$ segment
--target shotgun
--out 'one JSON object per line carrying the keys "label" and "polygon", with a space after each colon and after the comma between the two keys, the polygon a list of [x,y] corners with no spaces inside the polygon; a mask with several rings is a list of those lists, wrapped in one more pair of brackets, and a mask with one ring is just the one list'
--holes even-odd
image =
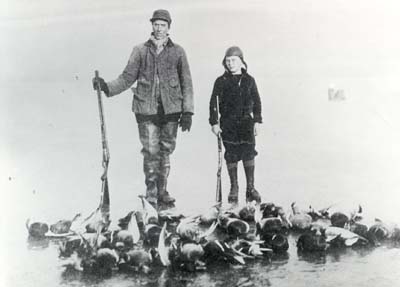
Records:
{"label": "shotgun", "polygon": [[[222,139],[220,133],[217,135],[218,151],[218,162],[217,179],[216,198],[216,202],[219,203],[223,202],[222,201],[222,186],[221,181],[222,161]],[[220,124],[219,117],[219,98],[217,94],[216,99],[216,105],[217,113],[218,125]]]}
{"label": "shotgun", "polygon": [[[96,89],[97,93],[98,103],[100,118],[101,127],[102,143],[103,157],[102,161],[102,165],[104,169],[103,173],[101,177],[102,183],[101,196],[99,208],[103,219],[106,224],[109,223],[110,207],[110,201],[107,175],[110,156],[109,151],[106,134],[106,129],[104,115],[102,99],[100,85],[98,84]],[[96,81],[99,77],[99,73],[96,69],[95,74]]]}

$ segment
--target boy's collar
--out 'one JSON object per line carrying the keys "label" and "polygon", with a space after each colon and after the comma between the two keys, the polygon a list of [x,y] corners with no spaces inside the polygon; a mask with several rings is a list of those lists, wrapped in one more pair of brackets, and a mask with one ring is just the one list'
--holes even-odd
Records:
{"label": "boy's collar", "polygon": [[227,75],[231,76],[238,75],[243,75],[247,74],[247,70],[245,68],[241,68],[241,74],[232,74],[230,71],[226,70],[224,74]]}

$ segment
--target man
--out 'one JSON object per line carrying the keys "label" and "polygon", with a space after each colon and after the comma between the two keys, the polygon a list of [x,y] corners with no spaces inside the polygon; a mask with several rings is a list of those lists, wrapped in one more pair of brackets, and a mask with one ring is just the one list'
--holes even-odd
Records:
{"label": "man", "polygon": [[101,90],[109,97],[116,95],[126,90],[136,82],[136,87],[132,89],[134,93],[132,110],[135,114],[139,130],[139,136],[143,147],[142,152],[144,158],[143,167],[145,175],[146,191],[146,199],[155,207],[169,207],[174,205],[175,199],[167,192],[167,181],[170,169],[170,161],[169,156],[175,150],[178,125],[180,125],[183,131],[190,131],[194,109],[192,81],[188,63],[184,49],[171,40],[168,33],[172,22],[170,14],[167,10],[155,10],[150,20],[153,31],[149,40],[144,43],[134,47],[127,64],[121,75],[113,81],[105,82],[103,78],[93,79],[94,87],[100,86]]}

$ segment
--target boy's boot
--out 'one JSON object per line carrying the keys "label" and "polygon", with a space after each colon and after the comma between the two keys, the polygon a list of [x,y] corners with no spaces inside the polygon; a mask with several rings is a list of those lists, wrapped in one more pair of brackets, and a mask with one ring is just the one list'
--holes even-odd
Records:
{"label": "boy's boot", "polygon": [[160,170],[158,178],[158,201],[161,209],[174,207],[175,198],[169,195],[168,191],[167,190],[167,183],[170,170],[170,165],[162,165],[161,167],[160,165]]}
{"label": "boy's boot", "polygon": [[228,197],[228,203],[235,204],[239,203],[238,202],[238,183],[237,166],[237,162],[235,163],[229,163],[227,164],[228,172],[230,179],[231,186],[230,191]]}
{"label": "boy's boot", "polygon": [[254,187],[254,175],[255,165],[254,160],[249,160],[251,161],[247,161],[243,162],[243,164],[245,172],[247,184],[246,195],[246,202],[250,202],[254,200],[258,203],[261,203],[261,199],[260,195],[256,189]]}

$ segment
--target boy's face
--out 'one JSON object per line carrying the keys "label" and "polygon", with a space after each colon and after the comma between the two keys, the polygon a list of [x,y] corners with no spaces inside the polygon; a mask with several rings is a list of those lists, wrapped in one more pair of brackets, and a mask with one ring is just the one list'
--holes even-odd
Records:
{"label": "boy's face", "polygon": [[229,56],[225,58],[225,63],[229,71],[230,72],[234,74],[240,72],[243,64],[241,59],[237,56]]}
{"label": "boy's face", "polygon": [[158,40],[163,39],[166,37],[167,37],[169,30],[169,23],[163,20],[156,20],[152,22],[152,25],[154,37]]}

